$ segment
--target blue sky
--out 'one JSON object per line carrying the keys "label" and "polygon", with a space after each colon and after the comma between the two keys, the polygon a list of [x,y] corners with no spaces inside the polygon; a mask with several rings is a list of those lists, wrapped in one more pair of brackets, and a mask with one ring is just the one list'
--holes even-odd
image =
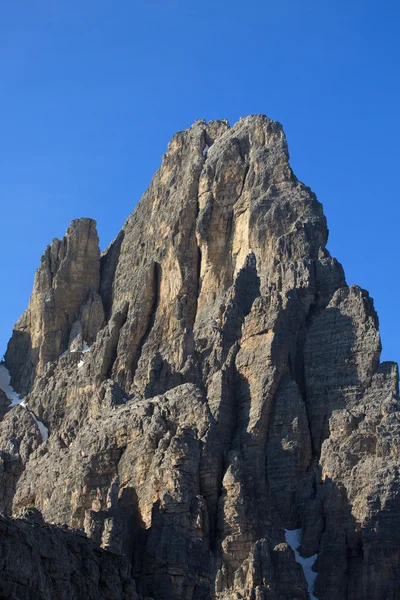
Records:
{"label": "blue sky", "polygon": [[172,134],[189,126],[197,118],[227,118],[232,124],[241,116],[261,112],[282,123],[288,137],[292,167],[299,178],[312,188],[324,206],[330,229],[329,249],[345,266],[347,280],[369,290],[379,313],[385,360],[400,360],[398,302],[400,296],[398,227],[400,213],[398,171],[400,148],[400,46],[397,39],[400,28],[400,5],[398,0],[281,0],[213,1],[67,0],[2,0],[0,8],[0,171],[1,233],[0,355],[5,349],[14,322],[27,306],[34,274],[45,246],[55,237],[62,237],[72,217],[89,216],[97,219],[102,249],[112,240],[148,185]]}

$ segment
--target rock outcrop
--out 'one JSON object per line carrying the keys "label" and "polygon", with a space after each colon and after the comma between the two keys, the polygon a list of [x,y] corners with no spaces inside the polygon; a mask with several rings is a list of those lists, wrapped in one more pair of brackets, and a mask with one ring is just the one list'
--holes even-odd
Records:
{"label": "rock outcrop", "polygon": [[[37,274],[29,308],[17,324],[5,357],[15,389],[26,396],[27,407],[50,429],[47,442],[37,438],[37,428],[10,429],[10,419],[19,419],[18,406],[9,410],[0,425],[0,448],[14,456],[15,469],[3,469],[4,509],[8,514],[34,505],[46,522],[83,528],[93,543],[128,559],[141,596],[161,600],[270,600],[308,599],[310,592],[302,569],[286,540],[285,530],[302,529],[300,556],[316,556],[315,596],[321,600],[380,600],[400,597],[398,519],[400,409],[397,365],[379,362],[381,348],[377,318],[370,296],[357,286],[347,287],[342,267],[326,250],[328,231],[322,207],[310,189],[297,180],[290,167],[286,141],[281,125],[263,116],[251,116],[230,127],[226,121],[197,122],[189,129],[174,136],[149,188],[116,239],[100,258],[93,220],[74,220],[64,240],[47,249]],[[20,433],[11,453],[6,449]]]}
{"label": "rock outcrop", "polygon": [[7,397],[5,393],[0,389],[0,421],[8,411],[11,406],[11,402]]}
{"label": "rock outcrop", "polygon": [[0,598],[6,600],[28,600],[35,599],[46,600],[56,598],[63,600],[81,599],[94,600],[138,600],[134,582],[130,576],[130,565],[124,557],[99,549],[82,533],[47,525],[28,518],[12,520],[0,516]]}
{"label": "rock outcrop", "polygon": [[40,266],[36,273],[33,290],[28,309],[17,322],[5,357],[11,373],[13,386],[19,393],[24,395],[30,391],[35,375],[41,376],[47,363],[55,360],[74,343],[79,335],[81,346],[84,339],[88,344],[93,342],[104,321],[104,313],[102,303],[98,293],[100,285],[100,254],[95,220],[90,219],[77,219],[72,222],[63,240],[55,239],[42,256]]}

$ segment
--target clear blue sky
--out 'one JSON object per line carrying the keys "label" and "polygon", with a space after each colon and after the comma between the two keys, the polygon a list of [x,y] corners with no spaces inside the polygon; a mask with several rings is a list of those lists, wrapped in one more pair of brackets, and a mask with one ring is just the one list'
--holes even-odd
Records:
{"label": "clear blue sky", "polygon": [[1,232],[0,355],[4,352],[14,322],[26,307],[40,256],[53,237],[62,237],[72,217],[89,216],[97,219],[102,249],[112,240],[148,185],[173,132],[187,127],[197,118],[227,118],[232,124],[241,116],[262,112],[282,123],[288,138],[292,165],[298,177],[312,188],[324,206],[330,229],[329,250],[343,263],[349,283],[356,283],[369,290],[379,312],[385,360],[400,360],[399,277],[400,49],[400,3],[396,0],[213,0],[193,1],[111,0],[2,0],[0,8],[0,172]]}

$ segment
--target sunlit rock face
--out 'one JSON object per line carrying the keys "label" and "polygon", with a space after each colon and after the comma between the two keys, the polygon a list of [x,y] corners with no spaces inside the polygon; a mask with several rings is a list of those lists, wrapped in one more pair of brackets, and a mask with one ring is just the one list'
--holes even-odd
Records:
{"label": "sunlit rock face", "polygon": [[6,354],[6,361],[12,373],[12,383],[19,393],[25,394],[30,391],[36,376],[42,375],[47,364],[55,360],[68,349],[73,339],[78,333],[92,343],[104,322],[104,313],[101,300],[98,294],[100,283],[100,254],[95,220],[90,219],[75,219],[71,224],[63,240],[54,239],[41,258],[40,265],[36,273],[32,295],[28,307],[16,324]]}
{"label": "sunlit rock face", "polygon": [[[310,189],[297,180],[290,167],[286,140],[281,125],[260,115],[243,118],[231,128],[226,121],[199,122],[174,136],[146,193],[110,247],[100,256],[94,220],[74,220],[64,239],[48,248],[39,266],[29,307],[17,324],[5,358],[16,391],[26,395],[26,405],[49,430],[49,440],[37,438],[37,427],[24,425],[18,408],[5,407],[0,439],[5,454],[16,426],[20,438],[14,452],[18,466],[11,481],[4,468],[7,501],[3,508],[10,514],[34,505],[45,521],[84,530],[93,543],[127,559],[140,596],[159,600],[248,600],[281,599],[378,600],[400,596],[398,471],[399,425],[398,371],[395,363],[380,363],[380,338],[372,298],[357,286],[347,287],[342,267],[326,250],[328,231],[322,207]],[[296,532],[299,547],[291,548],[284,532]]]}

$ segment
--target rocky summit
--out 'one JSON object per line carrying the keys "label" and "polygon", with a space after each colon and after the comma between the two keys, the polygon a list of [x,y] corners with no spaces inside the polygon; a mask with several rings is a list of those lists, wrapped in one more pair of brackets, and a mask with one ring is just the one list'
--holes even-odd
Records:
{"label": "rocky summit", "polygon": [[132,600],[394,600],[400,599],[400,408],[397,364],[380,361],[381,343],[373,301],[365,290],[347,285],[342,267],[326,248],[328,230],[322,207],[311,190],[297,179],[290,167],[286,139],[280,124],[260,115],[243,118],[231,128],[227,121],[199,121],[173,137],[149,188],[113,243],[101,255],[95,221],[87,218],[73,220],[63,240],[53,240],[41,259],[28,308],[16,324],[1,368],[0,475],[0,598],[19,600],[85,599]]}

